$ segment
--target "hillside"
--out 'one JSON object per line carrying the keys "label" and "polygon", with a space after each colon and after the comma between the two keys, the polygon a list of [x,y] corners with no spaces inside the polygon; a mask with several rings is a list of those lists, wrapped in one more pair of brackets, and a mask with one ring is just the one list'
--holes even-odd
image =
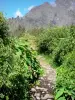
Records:
{"label": "hillside", "polygon": [[50,4],[47,2],[46,2],[43,4],[35,7],[29,11],[26,15],[21,18],[17,17],[18,18],[11,18],[8,20],[11,32],[13,28],[14,31],[15,30],[20,26],[23,28],[27,29],[31,29],[37,27],[46,27],[52,25],[52,26],[54,25],[61,26],[66,25],[75,24],[75,0],[62,0],[64,1],[60,0],[56,0],[55,4]]}

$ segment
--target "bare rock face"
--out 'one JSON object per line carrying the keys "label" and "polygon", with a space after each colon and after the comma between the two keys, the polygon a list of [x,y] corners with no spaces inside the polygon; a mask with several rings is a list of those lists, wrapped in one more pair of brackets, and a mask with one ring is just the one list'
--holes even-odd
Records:
{"label": "bare rock face", "polygon": [[75,0],[56,0],[57,5],[63,6],[67,8],[68,7],[73,3],[75,2]]}
{"label": "bare rock face", "polygon": [[43,4],[35,7],[29,11],[26,15],[21,18],[18,18],[18,17],[14,19],[13,17],[13,19],[9,19],[9,26],[11,27],[11,31],[13,28],[13,32],[19,25],[25,28],[26,29],[30,29],[38,27],[48,27],[50,25],[54,25],[61,26],[66,25],[75,24],[75,0],[55,0],[57,1],[53,4],[48,4],[50,3],[46,2]]}

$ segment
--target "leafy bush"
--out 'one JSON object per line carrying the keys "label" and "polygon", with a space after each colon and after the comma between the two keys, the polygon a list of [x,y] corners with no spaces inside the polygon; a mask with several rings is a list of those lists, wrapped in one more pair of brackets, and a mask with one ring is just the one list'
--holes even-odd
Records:
{"label": "leafy bush", "polygon": [[38,37],[38,46],[39,50],[41,53],[45,53],[52,54],[55,48],[58,46],[60,39],[62,39],[70,36],[70,32],[69,28],[65,27],[55,27],[53,28],[47,29],[45,30],[41,33],[40,34]]}
{"label": "leafy bush", "polygon": [[10,41],[10,44],[5,46],[2,42],[2,39],[0,39],[0,99],[3,100],[27,100],[31,99],[29,97],[29,93],[30,85],[34,83],[39,77],[42,71],[40,67],[40,65],[36,59],[35,52],[31,49],[29,47],[28,42],[21,38],[19,39],[15,39]]}
{"label": "leafy bush", "polygon": [[43,53],[45,54],[48,53],[52,59],[53,63],[53,65],[55,64],[57,68],[57,72],[56,85],[56,93],[55,100],[75,100],[75,26],[73,25],[66,27],[55,27],[48,29],[45,30],[41,33],[40,34],[38,37],[38,47],[42,54]]}
{"label": "leafy bush", "polygon": [[70,28],[70,36],[74,38],[75,38],[75,25],[71,25]]}
{"label": "leafy bush", "polygon": [[75,51],[73,51],[73,52],[69,54],[66,56],[66,60],[65,60],[63,65],[57,69],[57,80],[56,84],[57,82],[56,87],[56,98],[55,96],[56,100],[61,100],[60,98],[62,97],[66,99],[62,99],[65,100],[74,100],[75,98]]}
{"label": "leafy bush", "polygon": [[8,35],[8,29],[7,22],[5,18],[1,12],[0,13],[0,38],[2,38],[5,44],[6,40],[6,39]]}
{"label": "leafy bush", "polygon": [[55,41],[55,39],[52,32],[48,30],[45,30],[39,35],[38,40],[38,47],[40,52],[43,53],[48,53],[48,54],[52,53],[52,52],[56,45],[56,43],[52,41]]}
{"label": "leafy bush", "polygon": [[73,52],[68,53],[65,58],[63,65],[68,67],[69,68],[73,68],[74,70],[75,66],[75,51],[71,51]]}
{"label": "leafy bush", "polygon": [[75,40],[72,38],[71,37],[67,38],[61,39],[57,47],[54,52],[53,59],[53,63],[54,63],[58,66],[62,65],[63,62],[65,57],[67,54],[75,49]]}
{"label": "leafy bush", "polygon": [[[60,100],[57,98],[64,97],[65,99],[66,100],[74,100],[75,99],[75,69],[70,68],[70,69],[66,67],[60,67],[62,68],[58,68],[57,73],[57,79],[56,92],[56,100]],[[60,92],[61,89],[64,89],[63,93],[61,95],[57,96]],[[72,99],[73,97],[74,99]]]}
{"label": "leafy bush", "polygon": [[43,33],[45,29],[43,28],[34,28],[26,31],[28,32],[28,33],[33,36],[37,37],[42,33]]}

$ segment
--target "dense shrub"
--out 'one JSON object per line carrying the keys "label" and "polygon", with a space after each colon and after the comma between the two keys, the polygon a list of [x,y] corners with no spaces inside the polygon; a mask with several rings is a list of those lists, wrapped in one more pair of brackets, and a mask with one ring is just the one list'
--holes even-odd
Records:
{"label": "dense shrub", "polygon": [[75,40],[72,38],[71,37],[67,38],[61,39],[57,47],[54,51],[53,59],[53,63],[54,63],[58,66],[62,65],[63,61],[64,61],[64,57],[70,52],[74,50],[75,50]]}
{"label": "dense shrub", "polygon": [[75,100],[75,26],[73,25],[66,27],[54,27],[47,30],[43,30],[45,31],[42,33],[41,32],[38,38],[38,47],[41,52],[42,53],[46,54],[47,52],[49,56],[50,55],[51,58],[50,58],[54,66],[55,65],[57,68],[57,72],[56,83],[56,87],[55,100]]}
{"label": "dense shrub", "polygon": [[44,28],[35,28],[28,30],[28,32],[29,34],[34,36],[37,37],[42,33],[44,32]]}
{"label": "dense shrub", "polygon": [[53,34],[48,30],[44,30],[39,36],[38,41],[38,47],[40,52],[43,53],[48,53],[48,54],[52,53],[52,52],[56,45],[56,43],[52,41],[55,41]]}
{"label": "dense shrub", "polygon": [[0,38],[2,38],[5,44],[6,40],[6,39],[8,35],[8,29],[7,22],[5,18],[1,12],[0,13]]}
{"label": "dense shrub", "polygon": [[[56,100],[62,100],[60,99],[58,99],[62,97],[66,99],[62,99],[64,100],[74,100],[75,98],[75,69],[71,68],[68,68],[64,66],[63,68],[63,66],[57,69],[57,78],[56,91],[56,98],[55,96]],[[63,91],[60,90],[63,89]],[[61,92],[62,92],[62,93],[61,94]]]}
{"label": "dense shrub", "polygon": [[21,38],[19,39],[15,39],[10,41],[10,44],[5,46],[2,42],[2,39],[0,39],[0,99],[3,100],[27,100],[31,99],[29,97],[29,93],[30,85],[34,83],[38,78],[39,77],[42,70],[41,70],[40,66],[35,57],[35,54],[33,50],[29,48],[29,46],[27,42],[28,41],[26,41]]}
{"label": "dense shrub", "polygon": [[73,68],[74,70],[75,66],[75,48],[74,51],[71,52],[66,55],[63,65],[68,67],[69,68]]}
{"label": "dense shrub", "polygon": [[57,69],[57,80],[56,84],[57,82],[56,87],[56,100],[60,100],[60,98],[66,98],[62,100],[74,100],[75,98],[75,51],[73,51],[73,52],[69,54],[66,56],[66,60],[65,60],[63,65]]}
{"label": "dense shrub", "polygon": [[75,25],[71,25],[70,28],[70,36],[74,38],[75,38]]}
{"label": "dense shrub", "polygon": [[55,27],[53,28],[47,29],[45,30],[41,33],[40,34],[38,37],[38,46],[39,50],[41,53],[45,53],[52,54],[54,50],[58,45],[60,40],[66,37],[69,37],[70,34],[70,30],[66,27]]}
{"label": "dense shrub", "polygon": [[58,66],[62,65],[62,64],[64,60],[64,58],[66,55],[67,54],[75,49],[75,40],[74,36],[75,32],[75,26],[71,25],[72,26],[64,27],[56,27],[41,31],[43,32],[39,34],[38,39],[38,48],[40,52],[40,53],[44,53],[47,54],[45,53],[52,55],[53,60],[53,64],[54,63]]}

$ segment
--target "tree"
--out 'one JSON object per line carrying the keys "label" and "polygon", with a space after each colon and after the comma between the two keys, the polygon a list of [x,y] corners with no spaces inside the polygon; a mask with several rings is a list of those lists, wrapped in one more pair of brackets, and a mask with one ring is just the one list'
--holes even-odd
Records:
{"label": "tree", "polygon": [[5,42],[7,38],[8,34],[8,27],[7,22],[4,16],[3,17],[3,13],[0,12],[0,38],[4,40],[2,41]]}

